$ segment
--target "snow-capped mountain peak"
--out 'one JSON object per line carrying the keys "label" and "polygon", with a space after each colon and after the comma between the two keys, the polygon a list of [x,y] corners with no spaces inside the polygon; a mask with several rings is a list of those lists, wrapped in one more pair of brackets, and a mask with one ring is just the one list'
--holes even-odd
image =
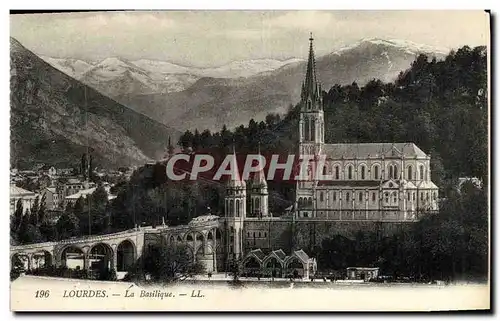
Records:
{"label": "snow-capped mountain peak", "polygon": [[449,53],[450,49],[446,47],[440,46],[433,46],[425,44],[422,44],[407,40],[397,39],[371,38],[363,38],[357,42],[341,48],[333,52],[333,54],[341,55],[343,53],[354,49],[363,45],[381,45],[389,47],[397,48],[409,54],[428,53],[442,54],[444,55]]}

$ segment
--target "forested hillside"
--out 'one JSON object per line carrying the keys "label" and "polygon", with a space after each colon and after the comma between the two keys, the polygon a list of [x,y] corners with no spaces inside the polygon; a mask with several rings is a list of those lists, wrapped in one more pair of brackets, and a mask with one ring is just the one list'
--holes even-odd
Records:
{"label": "forested hillside", "polygon": [[[485,47],[472,48],[465,46],[455,52],[453,51],[443,60],[438,61],[421,54],[408,70],[401,72],[396,82],[384,83],[379,80],[372,80],[361,88],[355,83],[344,86],[336,85],[323,93],[325,105],[325,139],[327,143],[354,142],[413,142],[432,157],[433,180],[439,185],[445,179],[451,179],[464,176],[477,176],[486,181],[487,173],[488,151],[487,56]],[[191,147],[195,150],[202,148],[228,148],[234,140],[238,152],[256,151],[260,140],[262,150],[282,152],[295,150],[298,139],[298,109],[291,106],[288,114],[284,116],[269,114],[266,120],[258,123],[251,119],[247,126],[241,126],[230,132],[225,126],[220,132],[212,133],[208,130],[191,132],[187,131],[180,137],[179,144],[184,147]]]}

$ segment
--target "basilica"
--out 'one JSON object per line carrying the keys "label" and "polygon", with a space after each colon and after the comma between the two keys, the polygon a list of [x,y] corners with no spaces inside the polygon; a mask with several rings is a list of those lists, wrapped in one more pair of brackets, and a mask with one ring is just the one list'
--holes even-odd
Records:
{"label": "basilica", "polygon": [[[308,165],[306,179],[297,180],[295,204],[290,215],[275,217],[268,212],[268,186],[262,171],[247,181],[240,178],[237,167],[226,187],[225,206],[225,222],[229,237],[226,251],[230,256],[243,258],[257,260],[262,249],[269,254],[288,246],[290,251],[305,248],[310,248],[321,243],[321,234],[328,235],[345,232],[348,228],[354,231],[362,225],[368,228],[374,221],[389,225],[415,222],[424,214],[438,211],[438,188],[431,180],[430,157],[412,142],[394,143],[390,142],[366,143],[343,143],[329,144],[324,141],[325,121],[321,86],[317,80],[312,36],[311,35],[306,73],[301,92],[298,149],[300,155],[308,155],[310,159],[316,160],[320,158],[324,160],[321,168]],[[318,179],[317,170],[328,179]],[[312,264],[308,258],[304,258],[304,265]]]}
{"label": "basilica", "polygon": [[312,179],[298,182],[296,190],[296,218],[337,219],[360,219],[373,220],[414,218],[418,211],[437,211],[438,188],[431,180],[430,157],[412,142],[398,143],[348,143],[328,144],[324,142],[324,113],[321,86],[318,82],[316,74],[313,41],[311,36],[309,55],[305,79],[302,85],[300,107],[299,140],[299,154],[304,155],[312,155],[317,158],[322,156],[326,160],[321,170],[323,175],[328,175],[329,180]]}

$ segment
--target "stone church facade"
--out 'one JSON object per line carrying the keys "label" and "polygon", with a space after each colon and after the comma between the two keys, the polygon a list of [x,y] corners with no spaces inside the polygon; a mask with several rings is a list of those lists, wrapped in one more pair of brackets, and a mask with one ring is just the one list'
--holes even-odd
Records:
{"label": "stone church facade", "polygon": [[[317,80],[313,47],[313,40],[311,36],[309,56],[305,80],[302,85],[300,106],[299,141],[299,155],[309,155],[316,166],[309,165],[308,176],[297,183],[296,194],[296,218],[340,219],[344,218],[372,220],[395,219],[405,220],[415,218],[418,212],[438,210],[438,188],[431,180],[430,157],[413,143],[375,143],[327,144],[324,140],[324,110],[321,87]],[[319,174],[326,178],[318,179]],[[320,169],[322,173],[314,173]],[[321,164],[320,159],[325,160]]]}

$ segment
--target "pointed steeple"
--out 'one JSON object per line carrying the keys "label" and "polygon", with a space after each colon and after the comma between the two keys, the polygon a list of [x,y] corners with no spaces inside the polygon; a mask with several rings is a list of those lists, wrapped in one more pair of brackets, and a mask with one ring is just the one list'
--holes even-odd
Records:
{"label": "pointed steeple", "polygon": [[233,141],[232,165],[231,166],[232,173],[231,171],[231,177],[229,178],[228,187],[234,188],[235,187],[244,187],[246,186],[245,182],[242,178],[239,171],[236,154],[235,149],[235,145]]}
{"label": "pointed steeple", "polygon": [[[254,173],[253,177],[252,178],[252,185],[255,187],[267,187],[267,183],[264,171],[262,168],[260,171]],[[258,155],[261,156],[260,144],[260,140],[258,143]]]}
{"label": "pointed steeple", "polygon": [[313,43],[314,39],[311,32],[309,39],[310,43],[306,74],[305,81],[303,89],[303,95],[306,97],[314,97],[317,93],[317,80],[316,75],[315,56],[314,52]]}

